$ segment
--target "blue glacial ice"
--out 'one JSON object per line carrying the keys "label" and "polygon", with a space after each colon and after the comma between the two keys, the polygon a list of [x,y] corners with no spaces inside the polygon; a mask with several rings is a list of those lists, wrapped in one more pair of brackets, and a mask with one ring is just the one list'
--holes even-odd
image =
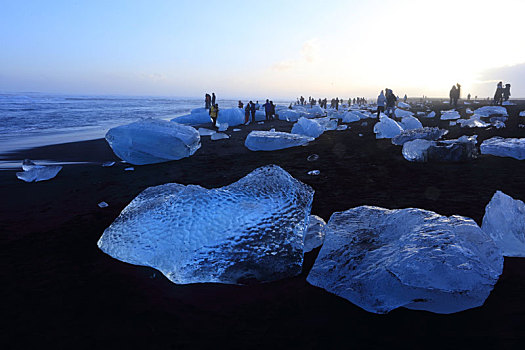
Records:
{"label": "blue glacial ice", "polygon": [[399,123],[402,127],[405,130],[418,129],[423,128],[423,126],[421,122],[416,118],[412,116],[406,116],[402,118],[403,119]]}
{"label": "blue glacial ice", "polygon": [[484,106],[479,108],[474,111],[475,114],[484,117],[489,117],[492,115],[497,115],[508,116],[508,114],[506,108],[501,106]]}
{"label": "blue glacial ice", "polygon": [[317,120],[313,119],[309,119],[302,117],[292,126],[291,133],[296,134],[303,135],[315,138],[319,137],[325,130],[323,126],[321,126]]}
{"label": "blue glacial ice", "polygon": [[492,198],[486,207],[482,223],[482,230],[488,234],[493,239],[495,243],[502,251],[504,256],[517,257],[525,257],[525,206],[524,202],[520,200],[516,200],[500,191],[497,191]]}
{"label": "blue glacial ice", "polygon": [[525,160],[525,138],[510,138],[494,137],[483,141],[480,147],[481,153],[486,154],[503,157],[511,157],[520,160]]}
{"label": "blue glacial ice", "polygon": [[283,132],[271,131],[251,131],[245,141],[245,146],[252,151],[271,151],[283,149],[307,144],[307,143],[315,140],[315,138],[303,135]]}
{"label": "blue glacial ice", "polygon": [[415,209],[390,210],[378,207],[362,206],[342,212],[337,212],[332,215],[326,227],[325,242],[306,281],[344,298],[369,312],[386,313],[399,307],[445,314],[457,312],[482,305],[491,292],[503,269],[503,256],[491,238],[471,219],[459,216],[445,217],[430,211]]}
{"label": "blue glacial ice", "polygon": [[436,127],[422,127],[424,128],[412,129],[403,131],[398,135],[392,138],[392,144],[399,145],[403,145],[404,143],[418,139],[433,140],[437,140],[443,136],[448,133],[448,130],[440,129]]}
{"label": "blue glacial ice", "polygon": [[171,119],[171,121],[181,124],[192,125],[196,125],[209,123],[212,121],[208,110],[204,108],[199,108],[191,110],[190,114],[181,116]]}
{"label": "blue glacial ice", "polygon": [[175,160],[190,156],[196,152],[201,146],[199,132],[192,127],[172,122],[149,118],[129,124],[116,127],[109,130],[106,135],[106,139],[116,155],[123,160],[135,165],[140,165],[157,163]]}
{"label": "blue glacial ice", "polygon": [[119,260],[136,265],[150,266],[159,270],[172,282],[182,284],[211,282],[237,284],[250,280],[262,282],[272,281],[297,275],[301,272],[303,257],[303,236],[306,230],[314,193],[313,189],[297,180],[278,166],[271,165],[256,169],[235,183],[217,189],[206,189],[196,185],[185,185],[173,183],[147,188],[130,203],[104,232],[98,243],[99,248],[107,254]]}
{"label": "blue glacial ice", "polygon": [[36,182],[48,180],[54,178],[62,168],[62,166],[51,165],[47,166],[34,164],[34,162],[28,159],[25,159],[22,164],[23,171],[16,173],[17,178],[26,182]]}
{"label": "blue glacial ice", "polygon": [[477,136],[475,135],[470,137],[464,136],[457,139],[438,141],[433,141],[421,139],[405,142],[403,145],[402,153],[405,159],[415,162],[425,162],[429,161],[438,162],[461,162],[475,159],[478,155],[476,144],[477,142]]}
{"label": "blue glacial ice", "polygon": [[304,246],[303,250],[305,253],[311,251],[316,248],[320,247],[323,244],[325,236],[325,229],[326,223],[321,217],[314,215],[309,215],[309,222],[308,227],[304,236]]}
{"label": "blue glacial ice", "polygon": [[451,110],[441,111],[441,120],[455,120],[461,118],[460,113],[453,109]]}
{"label": "blue glacial ice", "polygon": [[413,116],[415,114],[412,112],[408,111],[398,108],[396,108],[394,112],[396,118],[401,118],[409,116]]}
{"label": "blue glacial ice", "polygon": [[400,134],[403,130],[402,126],[394,120],[384,115],[380,115],[380,121],[374,125],[374,131],[377,139],[384,138],[392,138]]}
{"label": "blue glacial ice", "polygon": [[329,117],[325,117],[321,118],[316,118],[312,120],[314,120],[320,124],[324,129],[325,131],[332,130],[337,130],[338,126],[338,119]]}
{"label": "blue glacial ice", "polygon": [[245,114],[244,109],[238,108],[231,108],[227,109],[220,109],[218,114],[217,121],[218,124],[222,124],[226,123],[230,126],[235,126],[240,125],[245,123]]}

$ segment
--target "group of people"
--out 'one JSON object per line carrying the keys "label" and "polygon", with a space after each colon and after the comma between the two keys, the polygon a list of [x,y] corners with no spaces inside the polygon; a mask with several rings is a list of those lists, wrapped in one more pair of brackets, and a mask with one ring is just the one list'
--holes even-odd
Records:
{"label": "group of people", "polygon": [[500,81],[497,85],[496,92],[495,92],[493,104],[496,105],[502,105],[503,101],[508,101],[511,95],[510,90],[511,84],[505,84],[505,87],[503,87],[503,82]]}
{"label": "group of people", "polygon": [[[260,110],[260,106],[258,102],[254,103],[251,101],[249,101],[244,109],[245,113],[245,125],[250,124],[250,117],[251,115],[251,121],[255,123],[255,118],[256,110]],[[277,117],[275,110],[276,107],[275,104],[267,99],[263,105],[265,113],[265,121],[275,120]],[[243,106],[241,101],[239,101],[239,109]]]}
{"label": "group of people", "polygon": [[388,117],[392,117],[394,115],[397,98],[391,89],[387,88],[385,89],[385,93],[382,89],[377,99],[377,117],[379,118],[381,112],[384,112]]}
{"label": "group of people", "polygon": [[456,107],[457,107],[457,103],[460,97],[461,87],[462,86],[458,83],[455,85],[453,85],[449,93],[450,101],[450,105]]}

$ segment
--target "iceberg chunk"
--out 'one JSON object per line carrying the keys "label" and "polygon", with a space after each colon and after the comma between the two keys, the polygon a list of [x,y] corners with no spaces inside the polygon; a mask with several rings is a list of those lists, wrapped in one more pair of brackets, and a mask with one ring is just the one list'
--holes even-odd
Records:
{"label": "iceberg chunk", "polygon": [[181,284],[210,282],[238,284],[251,279],[263,282],[276,280],[297,275],[301,272],[303,256],[303,236],[306,229],[314,193],[313,189],[297,180],[278,166],[272,165],[257,169],[231,185],[214,189],[206,189],[196,185],[184,185],[173,183],[147,188],[134,199],[104,232],[98,243],[98,247],[107,254],[119,260],[136,265],[150,266],[157,269],[173,282]]}
{"label": "iceberg chunk", "polygon": [[500,115],[507,116],[508,114],[506,108],[501,106],[484,106],[475,110],[474,113],[483,117],[489,117],[492,115]]}
{"label": "iceberg chunk", "polygon": [[520,117],[525,117],[525,111],[521,111],[519,114]]}
{"label": "iceberg chunk", "polygon": [[392,143],[396,145],[402,145],[408,141],[412,141],[416,139],[437,140],[448,133],[448,130],[440,129],[436,127],[425,127],[421,128],[402,131],[400,134],[392,138]]}
{"label": "iceberg chunk", "polygon": [[403,148],[402,153],[405,159],[411,161],[424,162],[428,161],[443,162],[458,162],[470,160],[476,158],[478,154],[476,146],[477,141],[476,140],[477,136],[465,137],[467,136],[463,136],[458,139],[439,141],[431,141],[418,139],[413,141],[409,141],[403,144]]}
{"label": "iceberg chunk", "polygon": [[525,206],[524,201],[516,200],[498,190],[486,207],[482,223],[482,230],[488,234],[493,239],[495,243],[502,251],[504,256],[517,257],[525,257]]}
{"label": "iceberg chunk", "polygon": [[402,126],[392,119],[383,115],[382,115],[379,122],[374,125],[374,131],[377,139],[384,138],[392,138],[400,134],[403,130]]}
{"label": "iceberg chunk", "polygon": [[472,219],[459,216],[445,217],[430,211],[415,208],[395,210],[366,206],[362,206],[342,212],[337,212],[332,215],[326,227],[325,242],[306,281],[344,298],[369,312],[386,313],[399,307],[445,314],[457,312],[482,305],[503,271],[503,256],[490,237],[480,229]]}
{"label": "iceberg chunk", "polygon": [[245,116],[244,109],[238,108],[230,108],[228,109],[219,109],[219,111],[217,119],[217,123],[222,125],[226,123],[229,126],[235,126],[239,125],[244,124],[245,120]]}
{"label": "iceberg chunk", "polygon": [[467,127],[471,128],[476,127],[486,127],[491,125],[489,124],[484,122],[477,118],[471,118],[469,119],[461,119],[457,120],[457,124],[458,122],[461,126],[462,127]]}
{"label": "iceberg chunk", "polygon": [[395,117],[398,118],[408,117],[409,116],[413,116],[414,114],[413,112],[402,110],[404,109],[396,108],[394,112]]}
{"label": "iceberg chunk", "polygon": [[219,132],[212,135],[211,136],[211,140],[212,140],[216,141],[214,140],[229,139],[230,137],[230,136],[224,133]]}
{"label": "iceberg chunk", "polygon": [[323,117],[325,118],[319,118],[313,119],[317,122],[323,127],[325,131],[330,130],[336,130],[338,127],[338,119],[336,119],[328,117]]}
{"label": "iceberg chunk", "polygon": [[345,113],[342,118],[342,122],[347,123],[349,123],[361,120],[360,115],[354,111],[349,111]]}
{"label": "iceberg chunk", "polygon": [[437,114],[433,111],[432,111],[426,115],[425,114],[425,118],[434,118],[436,115]]}
{"label": "iceberg chunk", "polygon": [[28,159],[24,159],[22,165],[23,172],[16,172],[17,178],[26,182],[36,182],[48,180],[54,178],[62,168],[62,166],[50,166],[38,165]]}
{"label": "iceberg chunk", "polygon": [[455,110],[448,110],[446,111],[441,111],[441,120],[453,120],[461,118],[460,114]]}
{"label": "iceberg chunk", "polygon": [[516,159],[521,160],[525,159],[525,138],[510,138],[494,137],[483,141],[480,148],[482,154],[488,154],[496,156],[505,157],[511,157]]}
{"label": "iceberg chunk", "polygon": [[279,112],[278,119],[280,120],[293,121],[291,122],[296,121],[300,118],[306,114],[301,112],[294,109],[286,109],[288,110],[283,110]]}
{"label": "iceberg chunk", "polygon": [[200,127],[198,130],[200,136],[210,136],[216,133],[216,131]]}
{"label": "iceberg chunk", "polygon": [[398,102],[398,107],[401,108],[405,109],[409,109],[411,108],[410,104],[402,102]]}
{"label": "iceberg chunk", "polygon": [[414,162],[423,162],[428,161],[428,149],[431,145],[435,145],[435,142],[428,140],[419,138],[411,141],[407,141],[403,143],[402,155],[406,160]]}
{"label": "iceberg chunk", "polygon": [[204,124],[212,122],[211,118],[209,115],[209,110],[202,108],[199,108],[191,110],[190,114],[177,117],[170,120],[172,121],[181,124],[191,125],[195,125]]}
{"label": "iceberg chunk", "polygon": [[136,165],[140,165],[157,163],[175,160],[190,156],[201,147],[199,132],[192,127],[162,120],[149,118],[125,125],[116,127],[109,130],[106,134],[105,138],[117,156],[129,163]]}
{"label": "iceberg chunk", "polygon": [[251,131],[245,141],[245,146],[252,151],[270,151],[288,148],[307,144],[307,143],[315,140],[315,138],[303,135],[282,132],[262,131]]}
{"label": "iceberg chunk", "polygon": [[304,253],[309,252],[316,248],[317,248],[323,244],[325,235],[325,229],[326,223],[323,219],[318,216],[314,215],[309,215],[309,224],[306,232],[304,236]]}
{"label": "iceberg chunk", "polygon": [[292,128],[291,133],[296,134],[308,136],[315,138],[319,137],[324,131],[324,127],[319,124],[316,120],[312,119],[307,119],[302,116]]}
{"label": "iceberg chunk", "polygon": [[405,130],[418,129],[423,128],[423,126],[420,121],[416,118],[412,116],[407,116],[402,118],[401,122],[398,123],[402,126],[402,128]]}

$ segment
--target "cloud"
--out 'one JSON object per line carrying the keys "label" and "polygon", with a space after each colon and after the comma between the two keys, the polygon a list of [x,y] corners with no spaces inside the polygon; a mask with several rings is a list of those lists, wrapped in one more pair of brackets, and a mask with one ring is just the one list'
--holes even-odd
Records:
{"label": "cloud", "polygon": [[525,97],[525,62],[515,65],[498,67],[487,69],[481,72],[478,77],[478,82],[475,84],[482,93],[490,96],[499,81],[503,81],[503,83],[510,83],[512,86],[512,97]]}
{"label": "cloud", "polygon": [[271,69],[277,71],[288,71],[292,69],[297,66],[309,64],[312,64],[318,61],[319,57],[320,49],[319,41],[316,37],[305,42],[302,46],[297,58],[291,59],[287,59],[276,63],[271,66]]}

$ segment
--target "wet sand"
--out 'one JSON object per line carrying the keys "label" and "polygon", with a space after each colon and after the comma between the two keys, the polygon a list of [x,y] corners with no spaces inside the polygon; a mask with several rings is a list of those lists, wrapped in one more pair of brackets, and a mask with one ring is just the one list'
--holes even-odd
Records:
{"label": "wet sand", "polygon": [[[410,163],[401,156],[401,147],[392,145],[390,140],[376,140],[372,131],[375,120],[369,119],[366,126],[357,121],[344,131],[329,131],[307,146],[271,152],[252,152],[244,147],[244,139],[251,129],[290,131],[292,124],[281,121],[239,127],[239,132],[228,131],[230,140],[211,141],[209,137],[203,137],[202,146],[191,158],[166,163],[135,167],[135,172],[123,171],[129,164],[119,163],[106,169],[100,164],[117,159],[104,139],[43,147],[8,154],[7,159],[44,159],[62,161],[87,161],[93,164],[66,165],[54,180],[36,183],[25,183],[17,179],[13,170],[0,171],[1,202],[0,207],[2,305],[3,327],[0,346],[5,349],[50,346],[61,348],[139,347],[156,349],[225,347],[244,348],[419,348],[514,348],[522,345],[525,338],[525,259],[505,258],[504,271],[494,290],[482,307],[450,315],[440,315],[400,308],[385,315],[370,314],[343,299],[308,284],[305,280],[319,250],[307,254],[301,276],[272,283],[237,286],[214,284],[175,285],[154,269],[130,265],[111,258],[100,251],[95,244],[102,233],[134,197],[147,187],[172,182],[213,188],[230,184],[261,165],[276,164],[315,189],[312,213],[328,219],[332,213],[365,204],[391,208],[418,207],[449,216],[455,214],[471,217],[480,225],[486,205],[497,189],[517,199],[525,200],[525,161],[483,155],[469,163]],[[477,134],[479,142],[492,136],[525,137],[518,113],[525,108],[523,104],[507,107],[510,117],[505,129],[473,129],[450,127],[446,138]],[[448,126],[448,121],[422,119],[424,126]],[[317,161],[309,162],[305,159],[314,152],[320,156]],[[449,109],[448,105],[434,104],[435,111]],[[309,176],[307,172],[316,169],[321,171],[320,176]],[[106,201],[110,207],[101,209],[96,204]]]}

